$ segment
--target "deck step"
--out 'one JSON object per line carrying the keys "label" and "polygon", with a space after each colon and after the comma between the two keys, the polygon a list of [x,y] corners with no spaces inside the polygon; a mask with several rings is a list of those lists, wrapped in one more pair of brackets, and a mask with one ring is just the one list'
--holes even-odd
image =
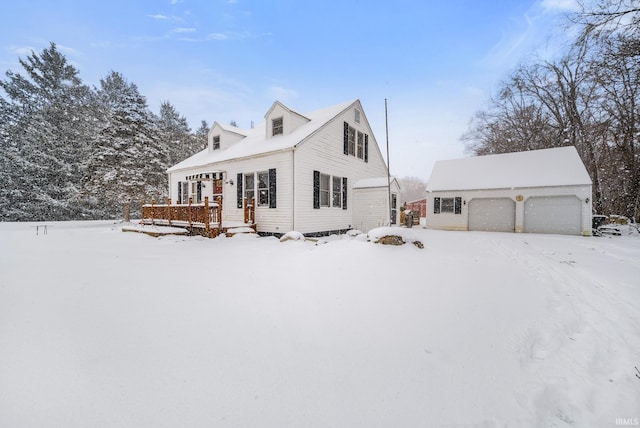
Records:
{"label": "deck step", "polygon": [[189,231],[186,229],[178,227],[160,226],[154,225],[138,224],[132,225],[123,226],[122,229],[123,232],[132,232],[143,233],[155,237],[163,236],[168,235],[188,235]]}

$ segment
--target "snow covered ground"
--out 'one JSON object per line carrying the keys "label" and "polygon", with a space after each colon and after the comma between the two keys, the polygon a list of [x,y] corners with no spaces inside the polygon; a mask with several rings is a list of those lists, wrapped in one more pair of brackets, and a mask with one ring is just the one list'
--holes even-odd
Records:
{"label": "snow covered ground", "polygon": [[151,237],[136,233],[121,233],[121,225],[110,222],[48,223],[47,234],[33,224],[0,224],[0,427],[470,427],[605,427],[640,419],[640,381],[633,366],[640,366],[640,236],[592,237],[411,230],[426,248],[384,246],[345,236],[327,239],[325,244],[241,235],[212,239],[178,236]]}

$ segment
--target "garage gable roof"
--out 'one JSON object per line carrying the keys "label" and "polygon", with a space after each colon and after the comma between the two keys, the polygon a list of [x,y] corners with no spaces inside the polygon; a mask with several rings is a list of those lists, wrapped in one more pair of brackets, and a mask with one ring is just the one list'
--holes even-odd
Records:
{"label": "garage gable roof", "polygon": [[574,146],[473,157],[440,161],[436,162],[427,186],[427,191],[441,191],[519,188],[576,185],[591,185],[592,183],[584,165]]}

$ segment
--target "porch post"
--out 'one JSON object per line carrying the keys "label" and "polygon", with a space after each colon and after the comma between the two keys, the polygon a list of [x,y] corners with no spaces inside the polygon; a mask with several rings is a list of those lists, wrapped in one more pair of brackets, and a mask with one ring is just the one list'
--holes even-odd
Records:
{"label": "porch post", "polygon": [[251,211],[250,209],[251,224],[255,224],[255,206],[256,208],[255,201],[255,197],[252,197],[251,202]]}
{"label": "porch post", "polygon": [[204,200],[204,212],[205,232],[207,237],[211,236],[210,235],[210,226],[209,205],[209,197],[205,195]]}
{"label": "porch post", "polygon": [[169,197],[167,200],[166,217],[167,215],[168,225],[171,226],[171,222],[172,218],[171,213],[171,200]]}
{"label": "porch post", "polygon": [[223,210],[222,201],[222,197],[220,194],[217,198],[218,206],[217,210],[218,216],[217,214],[218,220],[218,233],[219,235],[222,230],[222,214]]}

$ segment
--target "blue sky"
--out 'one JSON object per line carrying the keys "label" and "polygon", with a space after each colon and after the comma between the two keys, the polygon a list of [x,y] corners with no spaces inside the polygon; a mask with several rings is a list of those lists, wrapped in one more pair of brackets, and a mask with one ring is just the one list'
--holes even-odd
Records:
{"label": "blue sky", "polygon": [[518,63],[533,55],[546,55],[563,35],[562,14],[574,7],[573,0],[495,0],[489,3],[470,0],[396,1],[333,0],[315,1],[271,0],[164,0],[148,1],[118,0],[97,2],[32,0],[25,2],[0,0],[0,71],[22,71],[17,60],[46,47],[52,40],[80,72],[80,76],[88,85],[95,85],[113,69],[137,85],[156,113],[161,102],[168,99],[195,129],[201,120],[225,122],[236,121],[241,128],[261,121],[275,99],[302,113],[359,98],[384,154],[386,148],[384,100],[388,100],[389,139],[391,172],[399,177],[414,176],[427,180],[435,160],[466,156],[460,140],[474,112],[484,107],[499,81]]}

